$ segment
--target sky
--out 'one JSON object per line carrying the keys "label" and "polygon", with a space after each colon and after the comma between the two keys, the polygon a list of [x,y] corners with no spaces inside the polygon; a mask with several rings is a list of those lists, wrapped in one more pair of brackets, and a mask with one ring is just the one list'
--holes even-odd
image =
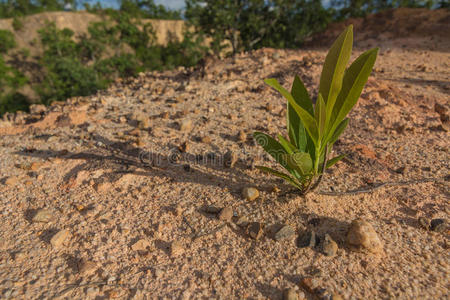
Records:
{"label": "sky", "polygon": [[[184,7],[184,0],[154,0],[156,5],[157,4],[161,4],[168,8],[173,9],[183,9]],[[112,7],[117,7],[117,3],[121,0],[97,0],[105,6]],[[326,8],[330,3],[330,0],[323,0],[322,2]],[[98,1],[96,0],[90,0],[92,1],[87,1],[94,3]]]}
{"label": "sky", "polygon": [[[185,0],[154,0],[155,5],[156,4],[161,4],[165,6],[170,9],[176,9],[174,10],[183,9],[185,5]],[[93,4],[97,2],[98,1],[105,7],[110,7],[117,8],[120,1],[121,0],[87,0],[86,2]]]}
{"label": "sky", "polygon": [[[167,8],[176,10],[183,9],[185,5],[185,0],[154,0],[155,5],[156,4],[161,4],[167,7]],[[104,5],[110,7],[117,7],[118,0],[98,0]],[[331,0],[323,0],[322,4],[323,3],[326,8],[329,4]],[[87,1],[95,3],[97,1]]]}

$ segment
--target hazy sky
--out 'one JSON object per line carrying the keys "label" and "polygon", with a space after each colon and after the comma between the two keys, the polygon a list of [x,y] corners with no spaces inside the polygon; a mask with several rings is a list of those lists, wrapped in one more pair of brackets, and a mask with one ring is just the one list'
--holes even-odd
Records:
{"label": "hazy sky", "polygon": [[[155,4],[161,4],[171,9],[183,9],[185,5],[185,0],[154,0]],[[117,7],[118,0],[99,0],[103,5],[111,7]],[[322,0],[322,4],[323,3],[325,7],[329,6],[330,0]],[[89,1],[87,2],[95,3],[96,1],[97,0],[93,1]]]}

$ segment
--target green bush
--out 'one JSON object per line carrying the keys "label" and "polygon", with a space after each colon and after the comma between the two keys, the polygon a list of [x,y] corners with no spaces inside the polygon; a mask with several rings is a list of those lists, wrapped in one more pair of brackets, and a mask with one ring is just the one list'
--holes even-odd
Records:
{"label": "green bush", "polygon": [[95,70],[103,80],[107,82],[113,80],[118,77],[129,77],[137,75],[141,71],[143,70],[141,66],[134,55],[130,54],[123,54],[98,61],[94,67]]}
{"label": "green bush", "polygon": [[55,58],[71,57],[73,58],[78,57],[77,48],[77,43],[73,40],[74,32],[67,28],[60,30],[56,27],[55,23],[47,23],[45,27],[38,31],[42,44],[44,48],[44,60],[52,61]]}
{"label": "green bush", "polygon": [[9,0],[5,1],[0,1],[0,18],[11,18],[25,16],[38,13],[49,11],[60,11],[64,10],[64,5],[67,3],[71,3],[73,7],[76,1],[72,0],[47,0],[43,1],[19,0]]}
{"label": "green bush", "polygon": [[320,0],[303,0],[299,1],[279,0],[262,1],[258,0],[245,0],[241,1],[227,0],[186,0],[186,16],[188,20],[196,29],[198,34],[203,34],[212,40],[211,47],[214,54],[219,55],[226,45],[228,40],[232,48],[232,54],[245,50],[250,50],[263,47],[292,48],[300,46],[305,39],[312,34],[321,30],[331,21],[331,11],[323,7]]}
{"label": "green bush", "polygon": [[29,102],[26,96],[16,92],[1,96],[0,94],[0,116],[7,112],[15,112],[19,110],[22,111],[28,111],[29,109]]}
{"label": "green bush", "polygon": [[13,112],[19,110],[27,110],[28,106],[26,97],[18,93],[17,90],[21,87],[27,83],[26,77],[18,70],[6,64],[6,63],[1,53],[0,54],[0,115],[6,112]]}
{"label": "green bush", "polygon": [[6,53],[11,49],[15,48],[16,46],[16,44],[14,36],[10,31],[6,30],[1,30],[0,28],[0,53]]}
{"label": "green bush", "polygon": [[16,15],[13,19],[12,25],[15,31],[19,31],[24,28],[22,27],[24,26],[22,21],[21,17],[17,16]]}
{"label": "green bush", "polygon": [[120,10],[121,11],[134,17],[150,19],[181,19],[181,12],[176,10],[170,10],[166,8],[162,5],[156,5],[153,0],[122,0]]}
{"label": "green bush", "polygon": [[0,56],[0,90],[4,90],[9,89],[14,90],[19,88],[24,85],[27,81],[25,77],[21,72],[14,68],[6,64],[6,63],[1,55]]}
{"label": "green bush", "polygon": [[38,91],[41,97],[43,103],[48,104],[56,100],[63,100],[75,96],[87,96],[94,93],[99,89],[107,87],[98,77],[93,67],[84,66],[77,58],[64,57],[62,58],[54,58],[52,64],[46,64],[47,72],[43,83],[38,87]]}
{"label": "green bush", "polygon": [[47,104],[55,100],[63,100],[70,97],[89,95],[105,87],[113,80],[118,77],[136,76],[139,72],[147,70],[162,70],[181,66],[193,66],[202,58],[205,52],[200,45],[200,41],[187,32],[183,41],[172,41],[166,46],[155,45],[155,35],[150,24],[142,24],[139,19],[134,19],[126,13],[118,12],[114,16],[114,20],[107,20],[91,24],[88,29],[88,34],[74,39],[74,33],[70,30],[56,28],[55,24],[49,24],[39,32],[44,51],[41,61],[45,74],[44,81],[36,88],[43,102]]}

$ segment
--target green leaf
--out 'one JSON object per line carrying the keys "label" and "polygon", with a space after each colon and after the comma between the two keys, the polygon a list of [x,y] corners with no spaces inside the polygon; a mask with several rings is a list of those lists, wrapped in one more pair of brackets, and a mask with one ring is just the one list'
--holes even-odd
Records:
{"label": "green leaf", "polygon": [[318,143],[318,134],[317,125],[313,116],[307,111],[297,104],[292,95],[285,89],[280,85],[276,79],[265,79],[265,83],[272,87],[281,93],[288,101],[297,113],[302,122],[309,134],[314,143],[314,144]]}
{"label": "green leaf", "polygon": [[282,145],[277,141],[270,136],[266,134],[259,132],[255,132],[254,137],[257,143],[269,154],[279,163],[286,169],[290,172],[292,172],[292,168],[290,168],[285,160],[283,155],[287,154],[288,153]]}
{"label": "green leaf", "polygon": [[280,144],[281,144],[288,154],[291,154],[297,151],[296,147],[293,145],[282,136],[283,135],[278,134],[278,139],[280,140]]}
{"label": "green leaf", "polygon": [[339,137],[343,132],[346,128],[348,124],[349,120],[348,118],[345,118],[337,127],[330,139],[331,140],[325,142],[331,146],[336,142]]}
{"label": "green leaf", "polygon": [[330,168],[332,166],[344,158],[347,155],[340,155],[338,156],[337,156],[327,161],[326,165],[326,169]]}
{"label": "green leaf", "polygon": [[302,153],[285,154],[285,159],[290,167],[296,170],[297,171],[302,175],[308,175],[312,169],[313,165],[311,158],[309,154],[304,152]]}
{"label": "green leaf", "polygon": [[335,41],[329,51],[326,57],[320,79],[319,92],[323,96],[324,100],[327,105],[327,116],[330,117],[334,104],[342,86],[342,82],[346,66],[347,65],[351,55],[353,40],[353,26],[349,25],[346,29]]}
{"label": "green leaf", "polygon": [[315,155],[316,157],[315,151],[316,153],[316,147],[315,149],[314,143],[309,135],[307,137],[307,143],[306,152],[310,154],[312,160],[315,161]]}
{"label": "green leaf", "polygon": [[256,168],[264,172],[269,173],[283,179],[295,187],[299,189],[303,189],[302,188],[296,181],[296,180],[287,175],[283,173],[267,167],[261,166],[256,166]]}
{"label": "green leaf", "polygon": [[319,93],[315,108],[315,120],[319,127],[319,140],[321,140],[324,134],[326,122],[326,106],[323,99],[322,95]]}
{"label": "green leaf", "polygon": [[312,115],[314,114],[313,109],[312,102],[310,98],[306,88],[300,78],[296,75],[291,89],[291,93],[297,104],[307,111]]}
{"label": "green leaf", "polygon": [[345,73],[342,89],[336,101],[331,118],[332,130],[344,119],[356,103],[361,93],[363,88],[367,81],[377,57],[378,47],[365,52],[354,61]]}
{"label": "green leaf", "polygon": [[[288,126],[288,133],[290,142],[295,145],[297,149],[301,151],[305,151],[306,147],[307,138],[307,134],[304,127],[295,110],[291,106],[288,110],[288,118],[287,122]],[[296,121],[292,122],[293,118],[290,118],[289,115],[295,115],[298,121]]]}
{"label": "green leaf", "polygon": [[[307,138],[304,126],[295,110],[292,106],[288,100],[287,109],[287,122],[289,137],[292,143],[294,143],[300,151],[305,151],[306,149]],[[307,91],[303,83],[299,77],[296,75],[291,89],[291,94],[294,99],[298,105],[302,107],[312,115],[313,115],[313,109],[311,100]]]}

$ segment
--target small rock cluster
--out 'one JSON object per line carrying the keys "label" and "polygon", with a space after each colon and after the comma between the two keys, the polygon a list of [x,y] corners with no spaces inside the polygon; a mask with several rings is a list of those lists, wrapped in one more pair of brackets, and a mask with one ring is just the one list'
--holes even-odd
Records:
{"label": "small rock cluster", "polygon": [[448,230],[449,229],[448,222],[444,219],[440,218],[432,219],[431,221],[428,219],[423,217],[419,217],[418,220],[419,226],[423,229],[432,231],[437,232],[444,232]]}

